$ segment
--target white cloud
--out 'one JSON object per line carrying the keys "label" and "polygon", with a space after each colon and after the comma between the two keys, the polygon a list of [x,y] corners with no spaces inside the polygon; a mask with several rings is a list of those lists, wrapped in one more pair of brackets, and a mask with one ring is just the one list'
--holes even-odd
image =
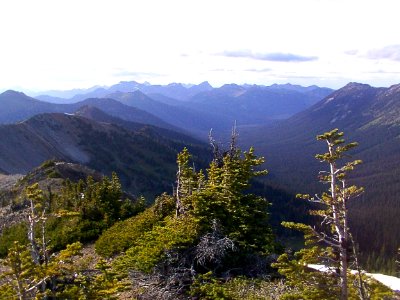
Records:
{"label": "white cloud", "polygon": [[[196,1],[192,0],[150,0],[146,1],[124,0],[87,0],[83,1],[73,0],[15,0],[0,2],[1,15],[0,22],[0,39],[2,43],[0,50],[0,89],[20,86],[33,89],[66,88],[111,84],[121,79],[128,80],[144,79],[156,83],[175,81],[198,83],[207,80],[216,85],[229,82],[274,83],[273,73],[277,79],[300,80],[290,76],[293,72],[303,82],[308,77],[311,85],[314,76],[329,84],[333,82],[364,81],[371,84],[378,83],[392,84],[400,81],[400,76],[394,75],[389,79],[385,74],[369,76],[369,71],[379,69],[389,72],[399,67],[391,55],[393,66],[380,61],[376,66],[376,60],[366,59],[358,55],[372,49],[384,49],[388,45],[399,45],[400,28],[397,23],[397,1],[391,0],[372,1],[346,0],[245,0]],[[227,53],[233,49],[247,49],[254,59],[236,59],[220,56],[216,58],[215,53]],[[270,69],[275,72],[247,72],[249,69]],[[304,59],[302,63],[284,63]],[[125,70],[122,77],[116,70]],[[348,55],[351,48],[355,55]],[[379,53],[389,58],[388,53]],[[226,71],[211,71],[217,69]]]}
{"label": "white cloud", "polygon": [[396,45],[391,45],[378,49],[374,49],[367,52],[366,57],[372,59],[386,59],[396,61],[400,61],[400,44]]}
{"label": "white cloud", "polygon": [[239,50],[237,51],[225,51],[217,55],[229,57],[238,58],[248,58],[258,60],[268,61],[283,62],[300,62],[313,61],[319,59],[314,56],[306,56],[290,53],[275,52],[271,53],[255,53],[249,50]]}

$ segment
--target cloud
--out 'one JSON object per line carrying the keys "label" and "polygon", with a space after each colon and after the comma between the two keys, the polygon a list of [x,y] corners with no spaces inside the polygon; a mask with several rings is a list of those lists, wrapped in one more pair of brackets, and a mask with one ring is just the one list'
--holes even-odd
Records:
{"label": "cloud", "polygon": [[243,69],[235,69],[229,68],[231,69],[225,68],[218,68],[209,70],[211,72],[247,72],[257,72],[261,73],[266,72],[270,72],[273,70],[270,68],[263,68],[259,69],[255,68]]}
{"label": "cloud", "polygon": [[380,70],[376,70],[374,71],[370,71],[366,73],[373,74],[400,74],[400,71],[392,71]]}
{"label": "cloud", "polygon": [[298,75],[290,75],[282,74],[281,77],[293,79],[319,79],[322,77],[318,76],[308,76],[304,75],[306,76]]}
{"label": "cloud", "polygon": [[237,70],[231,69],[221,68],[217,68],[215,69],[211,69],[210,72],[234,72]]}
{"label": "cloud", "polygon": [[289,53],[278,52],[270,53],[255,53],[251,51],[247,50],[239,50],[237,51],[225,51],[219,54],[220,55],[227,57],[244,58],[248,58],[258,60],[268,61],[283,62],[298,62],[313,61],[319,59],[314,56],[305,56]]}
{"label": "cloud", "polygon": [[243,71],[250,72],[257,72],[262,73],[266,72],[270,72],[273,70],[270,68],[265,68],[261,69],[246,69]]}
{"label": "cloud", "polygon": [[354,49],[350,50],[348,50],[344,52],[345,54],[350,55],[356,55],[360,52],[358,50]]}
{"label": "cloud", "polygon": [[124,77],[128,76],[133,77],[154,77],[163,76],[162,74],[147,72],[140,72],[124,70],[122,70],[115,72],[113,75],[117,77]]}
{"label": "cloud", "polygon": [[400,44],[396,44],[398,45],[391,45],[378,49],[373,49],[367,52],[366,57],[370,59],[386,59],[396,61],[400,61]]}

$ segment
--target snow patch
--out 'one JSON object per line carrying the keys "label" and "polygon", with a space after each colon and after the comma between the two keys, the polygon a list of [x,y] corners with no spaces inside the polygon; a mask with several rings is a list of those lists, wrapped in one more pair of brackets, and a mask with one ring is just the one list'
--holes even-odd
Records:
{"label": "snow patch", "polygon": [[325,102],[325,104],[329,103],[330,102],[336,98],[333,97],[328,98]]}
{"label": "snow patch", "polygon": [[[400,292],[400,278],[393,276],[386,275],[377,273],[363,273],[368,276],[369,276],[374,279],[385,285],[393,290],[397,292]],[[317,271],[330,273],[335,271],[335,269],[324,265],[312,264],[307,264],[307,267],[317,270]],[[349,271],[353,274],[356,274],[356,270]]]}
{"label": "snow patch", "polygon": [[399,292],[400,292],[400,278],[392,276],[384,275],[385,274],[371,273],[366,273],[366,275],[370,276],[376,280],[387,286],[393,290]]}

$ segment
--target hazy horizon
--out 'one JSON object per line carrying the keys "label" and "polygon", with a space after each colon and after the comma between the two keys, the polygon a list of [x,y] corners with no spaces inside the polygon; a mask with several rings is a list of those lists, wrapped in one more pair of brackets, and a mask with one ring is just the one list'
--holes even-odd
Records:
{"label": "hazy horizon", "polygon": [[17,0],[0,3],[3,16],[0,20],[0,35],[3,47],[0,51],[0,90],[14,89],[34,92],[52,90],[66,90],[96,86],[109,86],[122,81],[148,82],[163,85],[174,82],[198,84],[207,80],[214,88],[227,83],[268,85],[290,83],[304,86],[315,85],[337,89],[350,82],[359,82],[377,86],[389,86],[400,82],[400,29],[397,23],[398,2],[394,0],[383,0],[378,3],[355,0],[336,0],[228,1],[224,0],[216,1],[137,1],[119,0],[113,1],[41,0],[35,1]]}

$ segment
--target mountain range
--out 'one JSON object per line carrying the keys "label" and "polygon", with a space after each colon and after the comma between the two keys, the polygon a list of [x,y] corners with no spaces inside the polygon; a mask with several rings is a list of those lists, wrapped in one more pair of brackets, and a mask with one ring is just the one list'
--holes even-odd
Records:
{"label": "mountain range", "polygon": [[173,83],[165,86],[159,85],[141,84],[133,81],[131,82],[121,82],[110,87],[92,88],[68,98],[60,98],[60,96],[70,96],[72,91],[64,91],[56,97],[47,95],[39,95],[36,99],[57,104],[77,104],[88,98],[109,98],[117,100],[125,104],[145,111],[178,128],[183,128],[202,140],[206,139],[210,130],[213,129],[214,134],[221,136],[228,134],[235,123],[239,126],[247,126],[257,124],[266,124],[278,119],[285,118],[305,109],[334,90],[315,86],[305,87],[290,84],[265,86],[255,85],[244,85],[228,84],[214,89],[207,81],[197,85],[185,86],[179,83]]}
{"label": "mountain range", "polygon": [[309,108],[289,118],[271,126],[262,126],[249,129],[243,128],[241,132],[243,144],[255,146],[259,154],[267,157],[267,165],[270,172],[269,180],[292,192],[312,194],[326,188],[318,182],[318,172],[327,167],[319,163],[314,157],[316,153],[326,153],[326,145],[315,139],[316,135],[338,128],[345,133],[346,140],[359,142],[359,146],[353,150],[351,154],[353,159],[361,159],[363,162],[352,175],[351,181],[365,188],[365,192],[359,199],[354,199],[350,205],[351,221],[354,228],[354,234],[360,243],[377,253],[384,252],[389,252],[393,255],[400,243],[400,235],[393,236],[393,228],[400,228],[400,176],[400,107],[400,85],[395,85],[388,88],[375,88],[368,85],[356,83],[350,83]]}
{"label": "mountain range", "polygon": [[143,84],[133,81],[123,81],[109,87],[93,87],[86,90],[82,89],[58,92],[54,91],[43,92],[41,93],[36,93],[36,98],[47,101],[52,99],[52,102],[69,103],[77,102],[90,97],[102,97],[108,94],[116,92],[133,92],[139,90],[146,94],[160,94],[170,98],[183,101],[190,98],[197,93],[213,89],[213,88],[208,82],[204,82],[198,85],[191,85],[187,87],[180,83],[173,83],[166,85],[152,85],[148,83],[143,83]]}
{"label": "mountain range", "polygon": [[47,160],[52,159],[74,162],[86,165],[109,176],[114,171],[118,173],[126,189],[137,194],[154,195],[171,188],[175,172],[175,162],[177,153],[187,146],[196,155],[199,161],[205,161],[206,145],[188,136],[152,126],[121,120],[103,113],[97,109],[87,107],[78,111],[76,115],[61,113],[54,113],[40,114],[20,123],[0,126],[0,168],[1,172],[10,174],[25,173]]}
{"label": "mountain range", "polygon": [[23,121],[37,114],[55,112],[72,113],[81,107],[89,105],[94,106],[100,109],[106,110],[108,114],[116,116],[125,120],[144,124],[148,124],[161,127],[180,130],[149,113],[134,107],[125,105],[113,99],[105,98],[88,98],[77,103],[69,104],[56,104],[38,100],[30,97],[20,92],[10,90],[0,94],[0,124],[6,124]]}
{"label": "mountain range", "polygon": [[[206,140],[211,129],[215,135],[220,137],[230,133],[232,125],[243,126],[248,126],[271,123],[275,120],[285,118],[308,107],[331,92],[331,89],[321,88],[315,86],[305,87],[286,84],[286,85],[259,86],[255,85],[225,85],[219,88],[214,88],[207,82],[187,87],[181,84],[158,85],[142,84],[135,82],[122,82],[107,88],[90,88],[85,93],[77,94],[67,99],[46,95],[39,96],[35,99],[14,91],[7,91],[0,95],[0,123],[11,123],[24,120],[39,113],[52,112],[60,112],[71,113],[86,105],[95,106],[109,114],[125,120],[147,124],[192,134],[200,139]],[[75,91],[84,92],[84,90],[73,90],[59,93],[58,95],[70,95]]]}
{"label": "mountain range", "polygon": [[318,172],[325,167],[314,158],[315,154],[326,152],[325,145],[315,140],[315,136],[336,127],[345,132],[346,141],[357,141],[359,145],[352,153],[352,158],[364,160],[351,177],[352,182],[365,187],[365,193],[350,204],[351,224],[355,236],[363,252],[393,256],[395,250],[400,244],[400,236],[393,236],[393,228],[400,228],[400,176],[400,84],[386,88],[377,88],[358,83],[351,83],[336,91],[315,86],[303,87],[289,84],[265,86],[227,84],[215,89],[207,82],[197,85],[187,86],[175,83],[164,86],[133,82],[121,82],[113,86],[51,93],[33,98],[19,92],[7,91],[0,95],[0,132],[0,173],[25,173],[45,160],[54,158],[81,163],[106,174],[117,171],[126,187],[134,193],[154,194],[171,189],[175,174],[176,153],[188,144],[199,165],[209,159],[207,145],[197,139],[206,140],[211,128],[217,139],[227,139],[232,126],[236,124],[239,135],[239,141],[244,147],[254,146],[258,154],[266,157],[269,174],[263,184],[286,190],[290,193],[315,193],[327,188],[318,182]]}

